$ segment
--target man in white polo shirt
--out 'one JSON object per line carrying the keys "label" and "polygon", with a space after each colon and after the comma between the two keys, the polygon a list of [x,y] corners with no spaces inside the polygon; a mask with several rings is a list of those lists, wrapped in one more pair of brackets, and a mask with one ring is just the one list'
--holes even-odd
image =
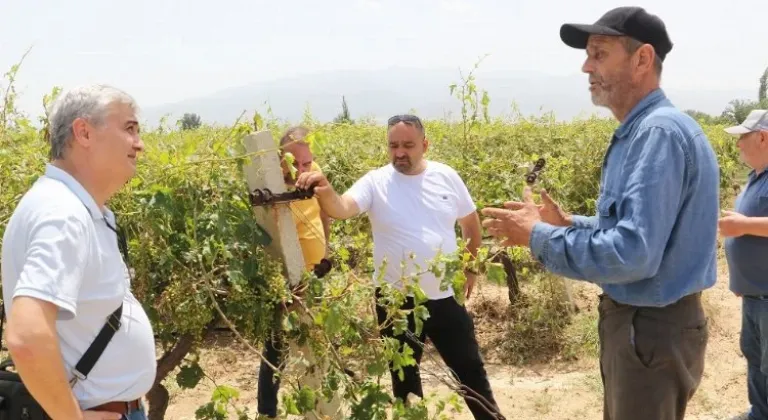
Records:
{"label": "man in white polo shirt", "polygon": [[[391,163],[369,172],[355,183],[344,195],[338,195],[321,172],[304,172],[295,183],[298,188],[307,188],[313,184],[321,207],[333,219],[347,219],[366,212],[371,223],[374,243],[375,278],[381,278],[402,290],[404,277],[419,273],[419,285],[429,299],[425,304],[429,314],[417,343],[403,334],[396,335],[400,342],[409,344],[418,363],[421,358],[424,339],[429,337],[448,367],[456,373],[458,380],[496,406],[475,336],[473,322],[466,309],[456,301],[451,287],[441,288],[440,280],[428,271],[428,263],[437,256],[438,251],[447,254],[457,251],[455,227],[458,221],[464,238],[469,240],[468,249],[474,256],[481,240],[481,228],[475,205],[463,181],[455,170],[444,164],[424,159],[428,144],[423,124],[417,116],[399,115],[388,120],[388,146]],[[404,367],[404,380],[400,380],[396,371],[391,372],[394,396],[406,402],[409,392],[423,398],[418,365]],[[465,401],[476,419],[493,419],[492,415],[468,397]],[[471,273],[467,273],[468,280],[465,292],[468,298],[476,277]],[[386,318],[385,307],[377,305],[378,323],[382,324]],[[391,325],[381,330],[382,336],[394,336],[393,329]],[[408,317],[410,333],[416,331],[412,312]],[[413,297],[409,297],[402,309],[414,309]],[[379,273],[386,258],[385,272]]]}
{"label": "man in white polo shirt", "polygon": [[[115,217],[105,204],[135,173],[137,156],[143,149],[136,114],[138,110],[134,100],[124,92],[107,86],[96,85],[77,88],[62,94],[55,103],[50,114],[51,160],[44,173],[21,199],[7,225],[2,244],[2,288],[7,320],[7,345],[19,375],[32,396],[52,419],[146,419],[141,400],[155,380],[156,362],[153,330],[142,306],[131,293],[129,272],[119,249]],[[120,323],[110,322],[117,330],[87,376],[80,374],[78,362],[111,316],[122,305]]]}

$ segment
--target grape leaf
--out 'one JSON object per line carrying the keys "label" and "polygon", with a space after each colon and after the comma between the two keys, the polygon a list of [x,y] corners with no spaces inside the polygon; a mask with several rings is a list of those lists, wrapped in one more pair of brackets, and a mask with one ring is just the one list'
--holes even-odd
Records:
{"label": "grape leaf", "polygon": [[185,366],[181,367],[179,372],[176,376],[176,380],[178,385],[183,388],[190,389],[195,388],[200,381],[204,375],[203,371],[199,365],[195,363],[195,364],[189,366]]}

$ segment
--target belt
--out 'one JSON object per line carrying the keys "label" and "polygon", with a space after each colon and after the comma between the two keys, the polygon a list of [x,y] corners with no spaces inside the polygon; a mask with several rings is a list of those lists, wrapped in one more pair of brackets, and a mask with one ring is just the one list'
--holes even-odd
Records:
{"label": "belt", "polygon": [[109,402],[95,407],[89,408],[89,410],[98,411],[103,411],[116,413],[121,414],[128,414],[134,411],[138,411],[141,407],[141,402],[139,398],[135,400],[126,402]]}

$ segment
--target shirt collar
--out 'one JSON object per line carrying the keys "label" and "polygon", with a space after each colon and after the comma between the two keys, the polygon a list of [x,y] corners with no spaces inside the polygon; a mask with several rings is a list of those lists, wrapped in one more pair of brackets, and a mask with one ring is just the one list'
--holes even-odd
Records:
{"label": "shirt collar", "polygon": [[624,138],[630,133],[635,122],[651,108],[655,106],[660,102],[666,99],[666,96],[664,92],[661,88],[657,88],[652,91],[637,103],[626,116],[625,121],[620,124],[615,133],[618,138]]}
{"label": "shirt collar", "polygon": [[106,220],[114,223],[114,213],[105,206],[102,211],[93,198],[75,178],[67,172],[47,162],[45,170],[45,176],[63,183],[66,187],[71,190],[85,206],[92,218],[97,220],[106,218]]}

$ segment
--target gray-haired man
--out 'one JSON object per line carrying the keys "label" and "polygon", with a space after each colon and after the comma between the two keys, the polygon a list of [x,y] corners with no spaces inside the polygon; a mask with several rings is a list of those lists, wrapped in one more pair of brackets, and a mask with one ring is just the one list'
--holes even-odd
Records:
{"label": "gray-haired man", "polygon": [[[122,91],[106,86],[95,85],[73,89],[63,94],[54,104],[50,117],[51,162],[47,164],[45,172],[22,198],[9,221],[3,240],[2,255],[3,299],[8,320],[7,345],[21,379],[32,396],[52,419],[146,419],[140,398],[152,387],[155,378],[156,360],[152,327],[141,305],[131,293],[127,267],[120,252],[114,215],[104,204],[135,174],[137,155],[143,150],[134,100]],[[121,321],[103,353],[87,376],[80,375],[78,362],[112,314]]]}
{"label": "gray-haired man", "polygon": [[725,131],[738,139],[741,158],[751,169],[745,187],[736,199],[734,211],[725,211],[719,222],[720,233],[725,237],[725,250],[729,267],[730,289],[743,298],[742,311],[741,349],[747,361],[748,383],[748,394],[751,410],[744,418],[755,420],[768,418],[768,322],[768,258],[768,176],[765,171],[768,166],[768,110],[753,110],[741,124],[725,129]]}

